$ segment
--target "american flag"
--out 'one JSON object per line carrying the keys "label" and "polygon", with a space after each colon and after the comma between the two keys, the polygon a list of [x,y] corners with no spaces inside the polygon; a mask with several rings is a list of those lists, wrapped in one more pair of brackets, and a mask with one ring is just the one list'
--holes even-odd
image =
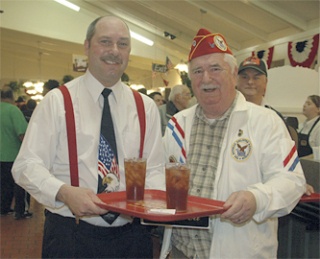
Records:
{"label": "american flag", "polygon": [[111,173],[115,175],[119,179],[120,179],[119,170],[117,162],[116,157],[107,141],[104,137],[105,136],[100,135],[99,153],[98,160],[98,172],[101,178],[103,179],[107,174]]}
{"label": "american flag", "polygon": [[166,60],[166,66],[168,70],[175,68],[174,67],[173,63],[171,61],[167,55]]}

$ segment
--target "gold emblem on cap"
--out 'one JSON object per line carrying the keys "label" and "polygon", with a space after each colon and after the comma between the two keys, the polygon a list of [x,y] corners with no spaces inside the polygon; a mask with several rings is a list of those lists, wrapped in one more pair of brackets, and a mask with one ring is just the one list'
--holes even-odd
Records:
{"label": "gold emblem on cap", "polygon": [[225,51],[227,50],[227,46],[224,40],[221,36],[217,35],[215,35],[214,38],[214,42],[215,44],[220,50]]}

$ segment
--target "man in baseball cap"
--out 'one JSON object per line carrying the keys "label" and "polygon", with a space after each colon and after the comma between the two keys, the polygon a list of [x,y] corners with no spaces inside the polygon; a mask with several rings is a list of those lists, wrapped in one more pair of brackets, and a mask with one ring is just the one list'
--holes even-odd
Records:
{"label": "man in baseball cap", "polygon": [[212,33],[205,29],[200,29],[193,40],[189,55],[189,74],[193,92],[198,100],[198,104],[176,113],[168,123],[163,139],[166,161],[172,160],[183,162],[187,161],[190,166],[190,182],[189,194],[211,199],[225,201],[223,207],[225,211],[219,215],[210,215],[210,229],[173,228],[172,237],[172,249],[171,258],[277,258],[277,217],[288,214],[297,204],[305,189],[305,179],[300,163],[283,166],[285,158],[292,154],[292,159],[297,158],[297,151],[292,152],[294,145],[281,119],[271,110],[261,108],[246,101],[243,95],[236,90],[238,71],[236,60],[224,36],[219,33]]}
{"label": "man in baseball cap", "polygon": [[258,105],[266,105],[264,98],[266,91],[267,84],[268,80],[267,75],[267,67],[265,61],[255,56],[251,56],[242,61],[239,67],[238,72],[238,77],[237,88],[245,97],[247,101],[254,103]]}

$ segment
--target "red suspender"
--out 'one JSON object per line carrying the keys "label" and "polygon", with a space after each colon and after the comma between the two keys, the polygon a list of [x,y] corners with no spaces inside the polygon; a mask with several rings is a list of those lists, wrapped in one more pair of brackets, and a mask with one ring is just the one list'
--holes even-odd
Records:
{"label": "red suspender", "polygon": [[[78,165],[78,160],[76,139],[76,135],[74,114],[71,97],[69,92],[65,85],[59,87],[63,95],[66,114],[66,122],[68,143],[69,161],[70,166],[70,170],[71,186],[79,186]],[[135,100],[137,108],[140,126],[140,144],[139,157],[142,158],[144,145],[145,131],[146,125],[144,104],[141,95],[136,91],[132,90]]]}
{"label": "red suspender", "polygon": [[143,156],[144,143],[145,135],[146,124],[145,115],[145,111],[143,101],[141,96],[137,91],[133,90],[132,90],[133,92],[137,108],[139,120],[140,126],[140,144],[139,157],[142,158]]}
{"label": "red suspender", "polygon": [[75,123],[74,114],[71,97],[69,92],[65,85],[63,85],[59,87],[63,95],[66,114],[66,121],[67,133],[68,145],[69,159],[70,169],[71,185],[74,186],[79,186],[78,166],[78,162],[77,147],[76,138]]}

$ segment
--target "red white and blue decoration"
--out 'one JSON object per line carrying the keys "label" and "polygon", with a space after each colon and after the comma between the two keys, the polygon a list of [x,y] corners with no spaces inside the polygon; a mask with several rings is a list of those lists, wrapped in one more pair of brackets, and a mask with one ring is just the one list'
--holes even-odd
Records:
{"label": "red white and blue decoration", "polygon": [[266,63],[269,70],[273,59],[274,46],[272,47],[271,47],[265,50],[256,51],[252,51],[252,56],[255,56],[266,61]]}
{"label": "red white and blue decoration", "polygon": [[99,180],[98,189],[98,193],[107,192],[111,192],[118,191],[120,184],[120,177],[118,165],[117,163],[116,156],[111,148],[110,144],[108,142],[102,134],[100,134],[99,150],[98,159],[98,182]]}
{"label": "red white and blue decoration", "polygon": [[310,68],[312,65],[318,52],[319,42],[319,34],[317,34],[310,38],[302,41],[296,42],[289,42],[288,45],[288,55],[291,65],[295,67],[295,66],[299,66],[306,67]]}

